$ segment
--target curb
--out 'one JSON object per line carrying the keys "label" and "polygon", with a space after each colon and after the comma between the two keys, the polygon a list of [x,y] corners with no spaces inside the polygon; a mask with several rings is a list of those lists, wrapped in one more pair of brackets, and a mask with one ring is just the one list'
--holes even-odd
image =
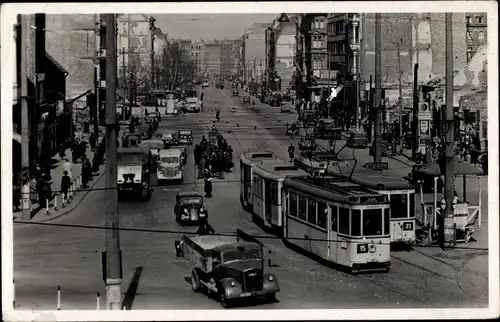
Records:
{"label": "curb", "polygon": [[42,220],[34,221],[32,222],[40,223],[45,222],[49,222],[51,221],[59,218],[70,213],[75,210],[84,199],[87,195],[88,193],[92,191],[92,189],[104,176],[104,171],[96,178],[98,179],[94,181],[94,184],[89,187],[84,193],[80,199],[76,204],[72,204],[75,206],[69,208],[62,212],[56,215]]}

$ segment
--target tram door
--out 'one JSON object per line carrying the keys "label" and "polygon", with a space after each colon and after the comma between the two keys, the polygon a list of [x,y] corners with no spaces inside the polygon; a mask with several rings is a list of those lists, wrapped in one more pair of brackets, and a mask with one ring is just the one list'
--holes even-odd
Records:
{"label": "tram door", "polygon": [[266,221],[271,222],[272,208],[272,193],[271,180],[265,179],[264,180],[264,186],[265,184],[264,191],[265,196],[264,199],[264,204],[265,202],[264,208],[264,212],[263,217]]}
{"label": "tram door", "polygon": [[329,254],[329,260],[333,262],[338,262],[338,234],[337,236],[338,229],[338,207],[333,205],[329,205],[329,218],[328,222],[329,224],[328,228],[329,238],[328,242]]}

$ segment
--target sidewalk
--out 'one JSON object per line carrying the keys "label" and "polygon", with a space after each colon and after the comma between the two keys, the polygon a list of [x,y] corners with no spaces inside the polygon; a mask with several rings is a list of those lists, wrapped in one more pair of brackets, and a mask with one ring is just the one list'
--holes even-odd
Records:
{"label": "sidewalk", "polygon": [[[47,208],[43,209],[39,209],[39,203],[30,204],[32,213],[31,221],[39,222],[48,221],[58,218],[74,210],[79,203],[96,184],[103,175],[104,171],[104,165],[100,166],[99,174],[93,177],[88,184],[89,188],[85,189],[81,188],[81,173],[82,163],[72,163],[72,186],[69,191],[74,190],[72,194],[72,199],[67,203],[65,207],[62,207],[62,200],[60,190],[60,185],[64,170],[63,171],[64,158],[53,165],[51,170],[52,182],[51,186],[54,197],[49,204],[48,213],[47,212]],[[86,156],[91,160],[92,160],[94,153],[87,144]],[[22,220],[22,211],[12,213],[14,220]],[[71,159],[71,149],[66,149],[66,158]],[[54,158],[59,159],[58,154]]]}

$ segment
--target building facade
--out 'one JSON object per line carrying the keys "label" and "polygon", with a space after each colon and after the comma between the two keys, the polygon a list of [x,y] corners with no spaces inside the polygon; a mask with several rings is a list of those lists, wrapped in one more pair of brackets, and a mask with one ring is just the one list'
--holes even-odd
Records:
{"label": "building facade", "polygon": [[264,79],[264,74],[266,63],[266,29],[272,25],[269,23],[256,23],[249,28],[245,33],[243,37],[245,43],[244,46],[244,53],[245,61],[242,63],[245,65],[246,75],[246,80],[247,82],[252,80],[261,83]]}
{"label": "building facade", "polygon": [[467,54],[466,59],[467,63],[471,61],[474,56],[478,51],[480,47],[487,45],[487,18],[486,13],[466,13],[466,32]]}
{"label": "building facade", "polygon": [[200,40],[201,41],[194,42],[192,43],[191,48],[191,56],[196,66],[196,70],[198,75],[201,76],[205,71],[204,50],[204,41]]}
{"label": "building facade", "polygon": [[206,42],[204,46],[204,63],[206,72],[212,76],[216,76],[220,75],[221,71],[221,46],[217,40],[211,42]]}
{"label": "building facade", "polygon": [[224,77],[232,75],[233,71],[233,57],[232,59],[233,51],[233,45],[235,41],[236,40],[223,39],[225,40],[220,41],[221,49],[221,73]]}

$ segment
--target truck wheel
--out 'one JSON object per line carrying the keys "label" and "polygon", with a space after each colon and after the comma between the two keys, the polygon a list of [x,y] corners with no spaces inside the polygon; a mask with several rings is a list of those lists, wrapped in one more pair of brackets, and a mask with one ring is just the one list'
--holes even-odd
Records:
{"label": "truck wheel", "polygon": [[223,308],[229,308],[230,306],[229,300],[227,299],[224,291],[222,290],[220,291],[219,292],[219,299],[220,303]]}
{"label": "truck wheel", "polygon": [[201,285],[198,274],[193,269],[192,274],[191,280],[192,290],[195,292],[199,292],[201,288]]}
{"label": "truck wheel", "polygon": [[270,293],[265,296],[266,301],[269,303],[275,303],[276,301],[276,293]]}

